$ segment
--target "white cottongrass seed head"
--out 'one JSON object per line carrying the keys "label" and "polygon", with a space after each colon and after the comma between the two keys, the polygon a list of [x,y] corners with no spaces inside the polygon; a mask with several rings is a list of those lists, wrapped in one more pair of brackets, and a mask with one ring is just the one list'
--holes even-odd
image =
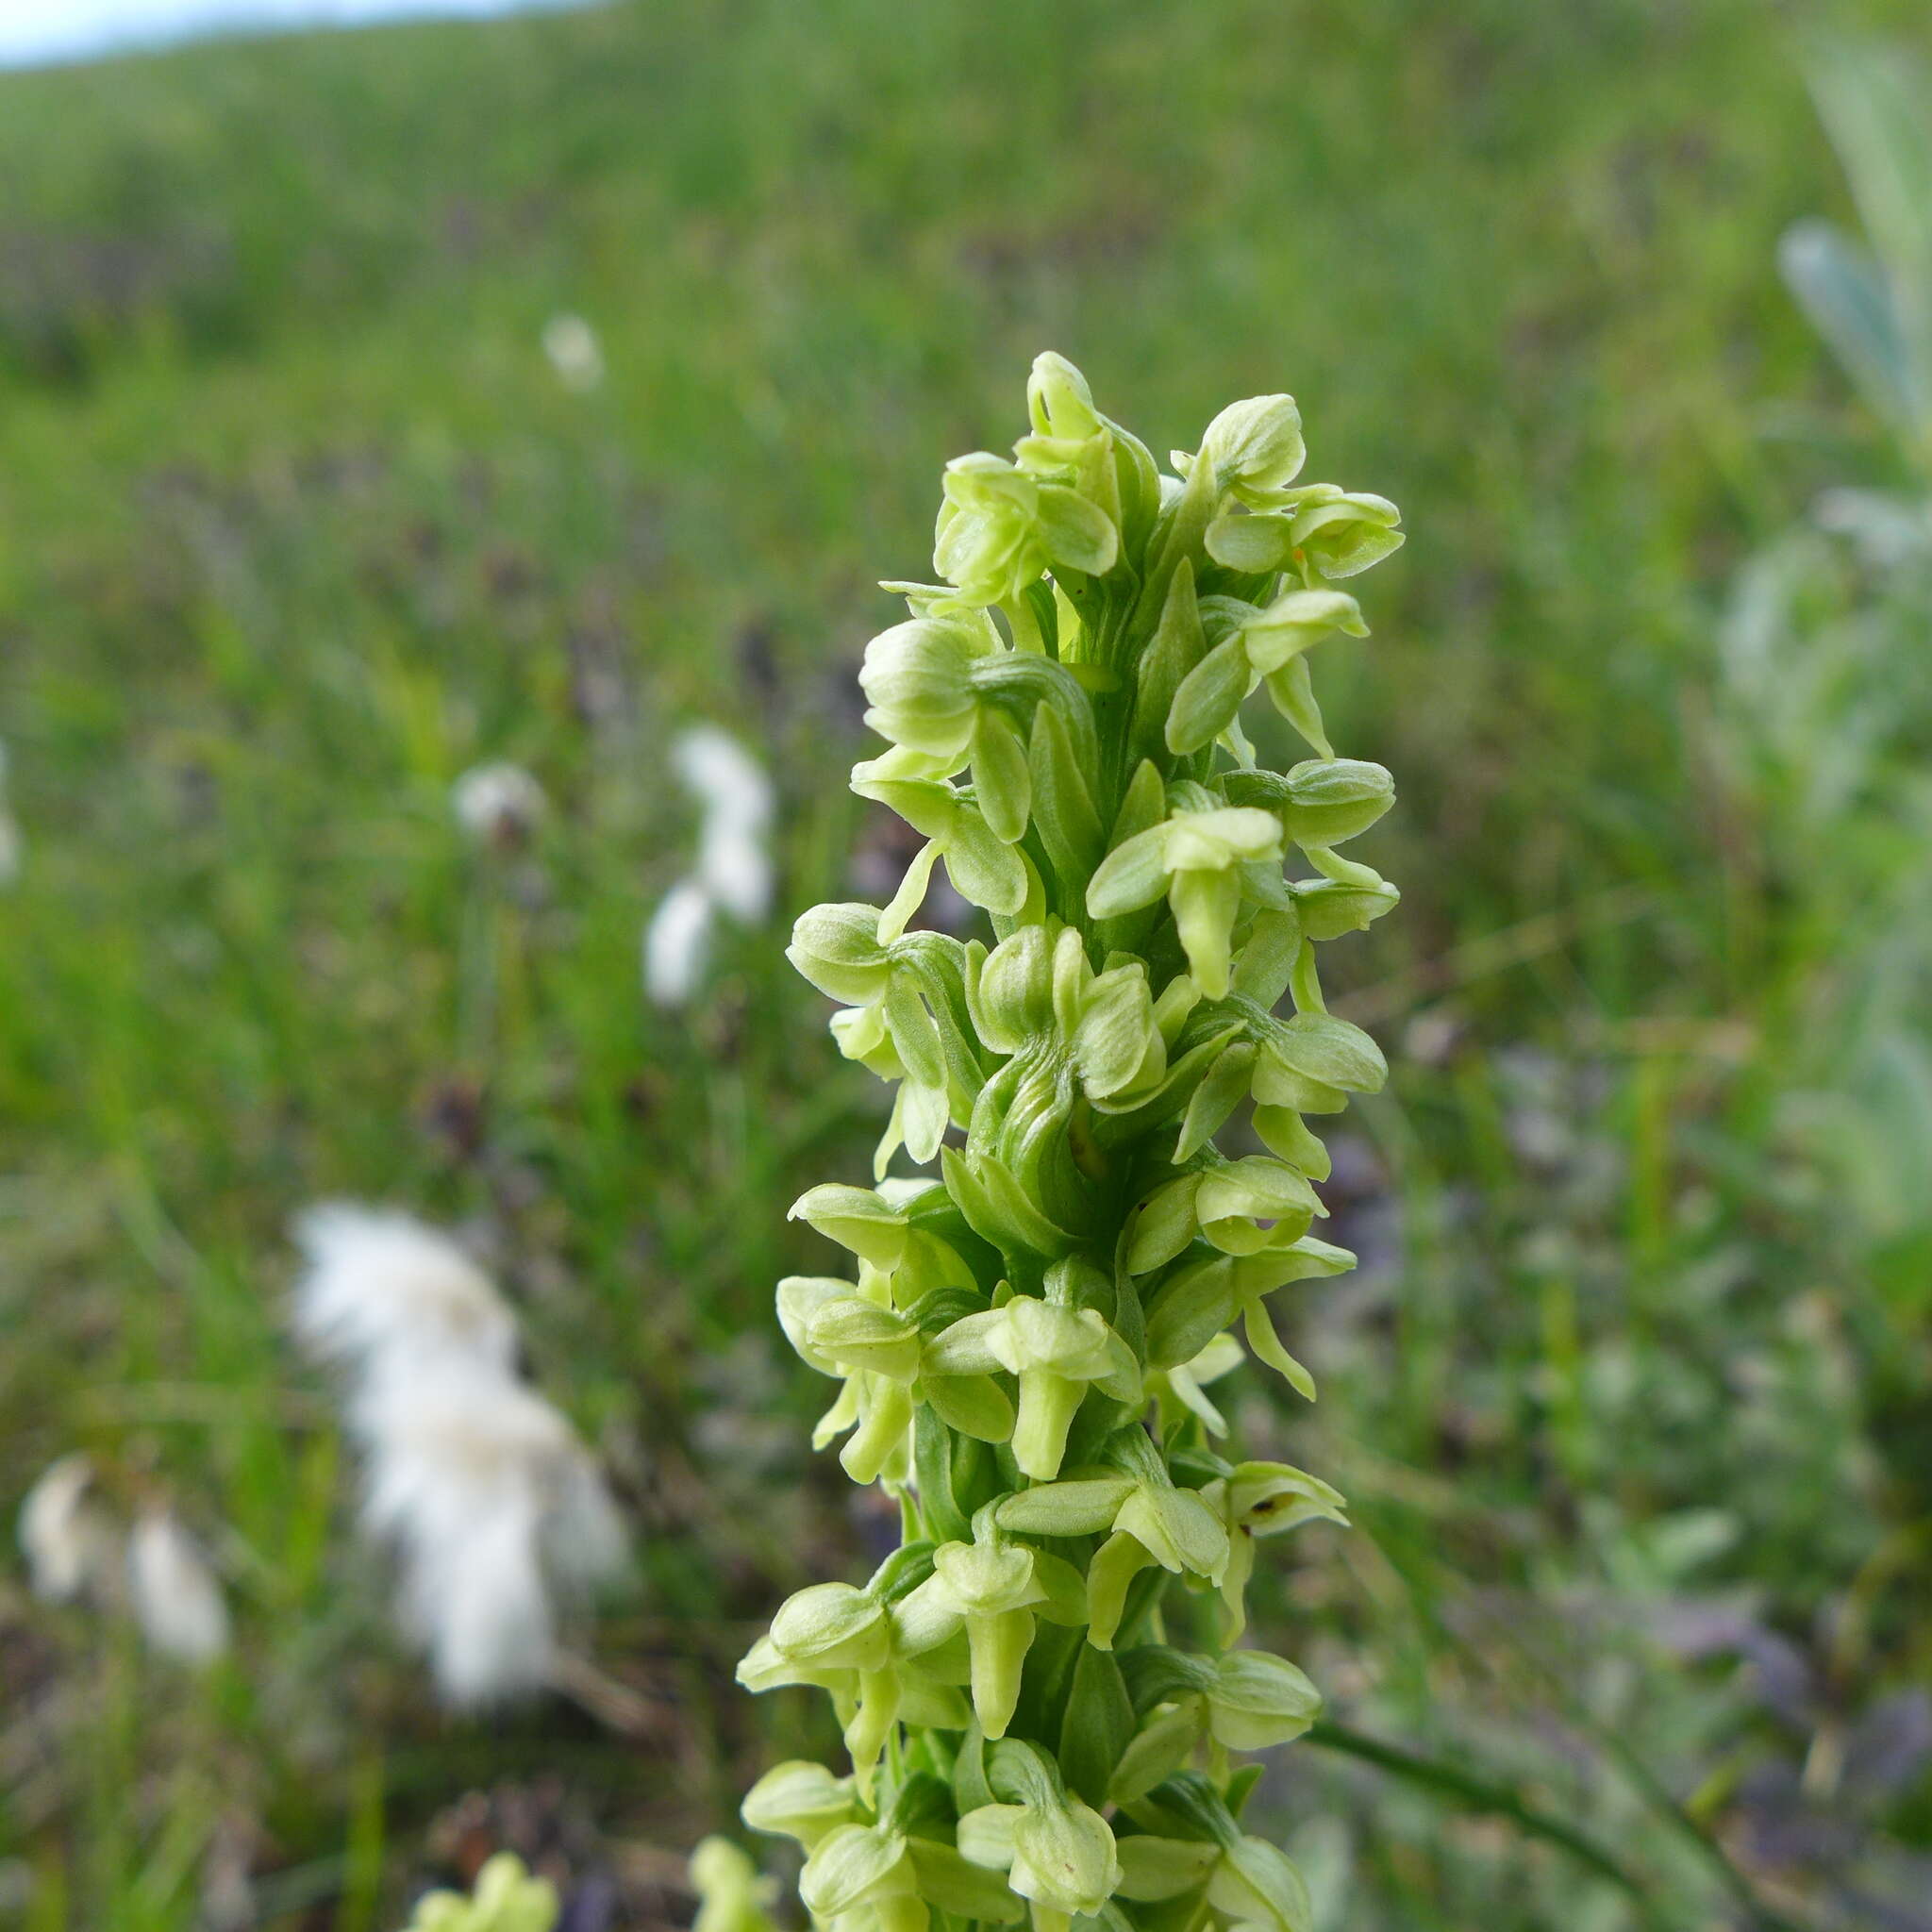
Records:
{"label": "white cottongrass seed head", "polygon": [[672,886],[645,926],[642,946],[642,980],[647,996],[660,1008],[677,1008],[688,1004],[698,991],[709,957],[714,910],[712,900],[698,878],[688,877]]}
{"label": "white cottongrass seed head", "polygon": [[538,1690],[553,1676],[560,1608],[622,1573],[628,1559],[625,1525],[595,1462],[566,1419],[518,1376],[516,1318],[480,1269],[447,1237],[407,1215],[334,1203],[302,1217],[297,1235],[310,1260],[296,1294],[292,1325],[313,1352],[349,1371],[344,1416],[364,1455],[362,1527],[398,1558],[400,1622],[428,1654],[441,1695],[457,1707],[484,1706]]}
{"label": "white cottongrass seed head", "polygon": [[688,728],[678,736],[672,748],[672,763],[683,784],[708,819],[755,835],[768,831],[775,812],[775,795],[771,780],[758,761],[731,735],[716,725],[706,724]]}
{"label": "white cottongrass seed head", "polygon": [[464,1358],[506,1379],[514,1375],[518,1343],[516,1318],[500,1293],[470,1255],[446,1234],[404,1212],[339,1202],[319,1205],[298,1217],[294,1233],[308,1263],[295,1291],[292,1324],[297,1335],[317,1357],[345,1363],[364,1374],[441,1366]]}
{"label": "white cottongrass seed head", "polygon": [[130,1607],[146,1642],[158,1653],[189,1664],[208,1664],[228,1648],[229,1619],[221,1586],[200,1547],[169,1507],[159,1506],[146,1510],[136,1523],[127,1542],[127,1578]]}
{"label": "white cottongrass seed head", "polygon": [[758,925],[769,915],[774,895],[774,871],[771,858],[759,836],[746,827],[713,823],[706,824],[700,840],[695,882],[712,904],[743,925]]}
{"label": "white cottongrass seed head", "polygon": [[38,1478],[23,1501],[17,1523],[18,1541],[27,1563],[30,1588],[44,1602],[58,1603],[116,1592],[120,1580],[121,1541],[118,1528],[95,1497],[93,1466],[84,1452],[75,1452],[56,1459]]}
{"label": "white cottongrass seed head", "polygon": [[480,764],[463,773],[452,786],[451,798],[454,813],[464,831],[479,844],[507,848],[524,842],[534,831],[547,812],[547,798],[537,779],[520,765],[501,760]]}
{"label": "white cottongrass seed head", "polygon": [[774,868],[767,841],[776,808],[775,791],[761,765],[734,737],[713,724],[699,724],[681,733],[672,746],[671,760],[677,776],[701,811],[698,846],[694,870],[669,891],[647,924],[643,942],[643,982],[648,998],[662,1008],[687,1005],[699,991],[710,954],[714,914],[721,911],[741,924],[756,925],[769,916],[774,894]]}
{"label": "white cottongrass seed head", "polygon": [[556,373],[567,388],[584,393],[599,387],[605,375],[605,361],[598,336],[589,321],[576,313],[561,312],[550,318],[542,332],[542,347]]}
{"label": "white cottongrass seed head", "polygon": [[579,1598],[621,1571],[626,1554],[622,1524],[594,1464],[564,1418],[534,1392],[515,1384],[479,1390],[470,1372],[462,1371],[374,1390],[357,1416],[372,1450],[364,1508],[365,1527],[399,1553],[403,1623],[428,1649],[443,1698],[459,1707],[481,1705],[540,1690],[550,1675],[555,1654],[558,1598]]}

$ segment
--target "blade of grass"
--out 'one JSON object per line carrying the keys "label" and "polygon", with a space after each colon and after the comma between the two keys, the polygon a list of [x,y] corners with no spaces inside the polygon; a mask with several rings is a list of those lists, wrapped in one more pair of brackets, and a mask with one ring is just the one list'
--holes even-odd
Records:
{"label": "blade of grass", "polygon": [[1473,1811],[1508,1820],[1526,1835],[1552,1843],[1613,1884],[1648,1911],[1650,1894],[1644,1883],[1622,1865],[1611,1852],[1585,1831],[1530,1803],[1518,1789],[1437,1758],[1369,1736],[1345,1725],[1324,1719],[1304,1735],[1307,1742],[1368,1763]]}

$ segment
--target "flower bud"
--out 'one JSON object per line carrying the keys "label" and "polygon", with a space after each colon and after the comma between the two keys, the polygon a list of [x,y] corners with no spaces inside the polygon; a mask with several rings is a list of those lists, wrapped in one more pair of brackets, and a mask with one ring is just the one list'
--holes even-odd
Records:
{"label": "flower bud", "polygon": [[885,994],[892,971],[891,953],[878,941],[879,910],[872,906],[849,903],[822,905],[802,913],[794,924],[787,957],[801,974],[830,997],[861,1006],[873,1005]]}
{"label": "flower bud", "polygon": [[1299,473],[1307,457],[1298,408],[1291,395],[1275,394],[1239,401],[1221,411],[1204,432],[1198,460],[1211,465],[1215,491],[1257,508],[1264,508],[1279,498]]}
{"label": "flower bud", "polygon": [[940,619],[911,619],[878,635],[868,645],[858,679],[870,705],[863,722],[890,741],[954,766],[963,761],[971,740],[977,705],[971,680],[972,667],[990,648],[984,635],[968,625]]}
{"label": "flower bud", "polygon": [[1216,1659],[1214,1684],[1206,1693],[1209,1728],[1215,1740],[1229,1750],[1257,1751],[1288,1742],[1304,1734],[1321,1712],[1323,1697],[1303,1672],[1284,1659],[1260,1651],[1236,1651]]}
{"label": "flower bud", "polygon": [[885,1828],[851,1824],[836,1827],[812,1849],[799,1879],[799,1895],[815,1923],[824,1923],[867,1907],[878,1911],[882,1932],[918,1932],[928,1923],[926,1909],[917,1895],[917,1880],[905,1838]]}
{"label": "flower bud", "polygon": [[1308,503],[1294,513],[1291,533],[1291,547],[1321,577],[1338,580],[1357,575],[1391,554],[1405,542],[1398,508],[1386,498],[1365,492],[1347,492],[1326,501]]}
{"label": "flower bud", "polygon": [[858,1807],[851,1777],[838,1778],[823,1765],[808,1760],[791,1760],[774,1767],[752,1787],[740,1808],[744,1823],[753,1829],[769,1835],[791,1837],[808,1851],[836,1827],[851,1822]]}
{"label": "flower bud", "polygon": [[774,1648],[787,1660],[824,1669],[883,1670],[891,1657],[891,1627],[887,1607],[874,1596],[848,1584],[831,1582],[808,1587],[796,1592],[779,1608],[769,1632]]}
{"label": "flower bud", "polygon": [[1026,924],[989,953],[966,984],[974,1024],[983,1043],[999,1053],[1015,1053],[1028,1037],[1050,1030],[1054,1018],[1052,997],[1052,951],[1045,927]]}
{"label": "flower bud", "polygon": [[992,1804],[967,1812],[958,1822],[958,1842],[960,1853],[974,1863],[1008,1872],[1011,1890],[1028,1900],[1074,1916],[1097,1914],[1112,1893],[1122,1875],[1113,1835],[1103,1818],[1078,1799],[1062,1798],[1056,1802],[1023,1805]]}
{"label": "flower bud", "polygon": [[1378,878],[1369,881],[1324,879],[1295,882],[1291,888],[1306,936],[1311,941],[1325,941],[1348,932],[1363,930],[1400,903],[1400,892],[1393,885]]}
{"label": "flower bud", "polygon": [[1227,1918],[1238,1932],[1310,1932],[1313,1921],[1307,1890],[1295,1865],[1274,1845],[1255,1837],[1241,1837],[1224,1854],[1208,1880],[1208,1905]]}
{"label": "flower bud", "polygon": [[1030,421],[1036,435],[1073,440],[1093,437],[1101,428],[1101,421],[1093,408],[1091,389],[1081,372],[1065,358],[1050,350],[1035,358],[1027,386],[1027,403]]}
{"label": "flower bud", "polygon": [[906,1315],[850,1292],[820,1304],[810,1315],[806,1331],[808,1347],[815,1355],[833,1361],[844,1374],[864,1370],[908,1385],[918,1374],[923,1342],[918,1324]]}
{"label": "flower bud", "polygon": [[1391,808],[1394,795],[1392,776],[1383,766],[1358,759],[1309,759],[1293,766],[1286,775],[1287,796],[1281,814],[1288,838],[1301,846],[1333,847],[1368,830]]}

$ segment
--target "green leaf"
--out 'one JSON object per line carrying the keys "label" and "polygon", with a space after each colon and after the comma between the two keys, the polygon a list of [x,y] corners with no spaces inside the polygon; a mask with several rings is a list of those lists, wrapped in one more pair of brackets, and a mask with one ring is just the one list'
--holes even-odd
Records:
{"label": "green leaf", "polygon": [[1125,1477],[1091,1477],[1041,1484],[1014,1493],[1000,1504],[996,1517],[1001,1527],[1012,1533],[1058,1538],[1098,1534],[1107,1530],[1135,1486]]}
{"label": "green leaf", "polygon": [[949,1146],[941,1149],[941,1170],[947,1186],[974,1230],[1006,1252],[1023,1251],[1056,1258],[1072,1252],[1076,1244],[1073,1237],[1053,1224],[1024,1191],[1015,1177],[995,1156],[986,1154],[974,1155]]}
{"label": "green leaf", "polygon": [[1239,1307],[1233,1257],[1218,1256],[1189,1266],[1168,1279],[1147,1312],[1147,1357],[1152,1366],[1173,1369],[1192,1360],[1233,1319]]}
{"label": "green leaf", "polygon": [[1016,1419],[1013,1405],[998,1383],[986,1374],[936,1376],[920,1384],[926,1404],[951,1428],[982,1443],[1001,1443],[1011,1440]]}
{"label": "green leaf", "polygon": [[1169,587],[1159,621],[1139,661],[1130,744],[1143,755],[1158,752],[1163,743],[1175,691],[1207,652],[1191,559],[1183,558]]}
{"label": "green leaf", "polygon": [[949,879],[964,899],[993,913],[1019,914],[1026,900],[1028,888],[1026,864],[1018,851],[996,837],[976,807],[966,801],[959,801],[951,829],[941,842]]}
{"label": "green leaf", "polygon": [[1191,1158],[1219,1130],[1248,1092],[1257,1051],[1251,1042],[1239,1041],[1223,1051],[1195,1090],[1185,1112],[1173,1158],[1177,1165]]}
{"label": "green leaf", "polygon": [[1167,889],[1168,877],[1165,856],[1167,827],[1161,824],[1137,835],[1110,851],[1090,881],[1086,895],[1086,908],[1091,918],[1110,919],[1141,909],[1160,898]]}
{"label": "green leaf", "polygon": [[959,1507],[953,1487],[954,1436],[933,1407],[923,1404],[916,1413],[914,1432],[914,1474],[921,1509],[935,1537],[943,1541],[963,1541],[971,1536],[970,1515]]}
{"label": "green leaf", "polygon": [[1164,726],[1165,742],[1172,752],[1185,756],[1209,745],[1233,723],[1251,686],[1252,675],[1241,637],[1237,634],[1215,647],[1191,671],[1176,689]]}
{"label": "green leaf", "polygon": [[1135,1730],[1136,1719],[1117,1658],[1084,1642],[1080,1647],[1059,1735],[1058,1761],[1069,1788],[1096,1809],[1106,1803],[1114,1769]]}
{"label": "green leaf", "polygon": [[1129,1274],[1140,1275],[1153,1272],[1182,1253],[1197,1233],[1195,1198],[1202,1178],[1198,1174],[1187,1174],[1164,1185],[1142,1204],[1133,1224],[1125,1262]]}
{"label": "green leaf", "polygon": [[943,1911],[965,1919],[1002,1924],[1015,1924],[1026,1916],[1026,1903],[1015,1895],[1000,1874],[969,1862],[953,1846],[916,1836],[908,1839],[908,1852],[919,1880],[921,1897]]}
{"label": "green leaf", "polygon": [[972,747],[973,774],[976,799],[989,829],[1004,843],[1013,844],[1024,834],[1031,807],[1031,778],[1025,743],[1011,721],[1000,710],[989,705],[980,711],[974,725]]}
{"label": "green leaf", "polygon": [[1089,876],[1101,857],[1103,831],[1085,776],[1074,758],[1066,728],[1054,706],[1042,703],[1035,710],[1029,754],[1033,798],[1033,817],[1048,857],[1065,887],[1074,890]]}

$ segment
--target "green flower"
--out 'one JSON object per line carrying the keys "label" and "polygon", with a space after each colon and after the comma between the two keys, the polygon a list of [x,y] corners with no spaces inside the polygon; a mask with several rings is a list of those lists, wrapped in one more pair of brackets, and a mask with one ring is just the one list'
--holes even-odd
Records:
{"label": "green flower", "polygon": [[1264,508],[1281,500],[1307,459],[1301,417],[1293,396],[1275,394],[1243,400],[1228,406],[1208,424],[1197,457],[1175,451],[1171,458],[1178,475],[1191,476],[1197,462],[1206,466],[1217,497],[1230,497],[1254,508]]}
{"label": "green flower", "polygon": [[1180,804],[1160,823],[1114,847],[1094,874],[1085,896],[1089,916],[1108,920],[1136,911],[1167,897],[1193,981],[1206,997],[1219,1000],[1228,991],[1233,928],[1242,902],[1245,868],[1278,862],[1283,852],[1280,822],[1264,810],[1216,805],[1199,787],[1189,787]]}
{"label": "green flower", "polygon": [[1346,1502],[1336,1489],[1305,1472],[1281,1463],[1250,1460],[1235,1467],[1229,1475],[1214,1479],[1201,1491],[1204,1502],[1218,1507],[1230,1538],[1230,1555],[1220,1586],[1230,1617],[1224,1642],[1237,1642],[1246,1625],[1245,1592],[1255,1561],[1255,1540],[1284,1532],[1308,1521],[1326,1520],[1347,1527]]}
{"label": "green flower", "polygon": [[942,481],[944,500],[936,525],[934,568],[957,588],[959,607],[1013,606],[1052,566],[1098,576],[1111,569],[1118,554],[1118,532],[1106,512],[1069,486],[1041,481],[1036,475],[989,453],[979,452],[949,462]]}
{"label": "green flower", "polygon": [[962,618],[915,618],[883,632],[869,643],[858,677],[870,706],[863,722],[893,743],[935,761],[934,776],[949,776],[967,762],[981,705],[971,676],[976,664],[1005,648],[989,623]]}
{"label": "green flower", "polygon": [[958,1687],[970,1681],[970,1657],[956,1622],[934,1616],[918,1585],[931,1574],[929,1547],[899,1551],[863,1589],[837,1582],[807,1587],[791,1597],[737,1668],[738,1682],[753,1692],[792,1685],[811,1685],[830,1692],[841,1718],[859,1795],[869,1802],[873,1774],[889,1732],[901,1720],[936,1728],[964,1729],[972,1714]]}
{"label": "green flower", "polygon": [[906,1838],[884,1827],[851,1824],[836,1827],[812,1849],[799,1880],[800,1898],[817,1924],[838,1920],[876,1932],[924,1932],[930,1921]]}
{"label": "green flower", "polygon": [[930,1375],[984,1374],[1003,1370],[1018,1379],[1019,1406],[1012,1436],[1013,1455],[1022,1474],[1041,1481],[1058,1475],[1069,1429],[1090,1385],[1102,1384],[1118,1401],[1137,1401],[1141,1384],[1133,1353],[1094,1309],[1057,1307],[1034,1297],[1014,1296],[991,1311],[965,1316],[936,1338],[925,1354],[924,1370]]}
{"label": "green flower", "polygon": [[1368,633],[1355,598],[1328,590],[1291,589],[1262,609],[1224,599],[1209,599],[1202,616],[1225,634],[1178,684],[1164,726],[1168,748],[1178,754],[1191,754],[1208,746],[1233,726],[1242,701],[1264,681],[1279,711],[1297,724],[1308,706],[1303,654],[1338,630],[1360,637]]}
{"label": "green flower", "polygon": [[1231,1321],[1240,1317],[1251,1350],[1307,1399],[1314,1400],[1314,1384],[1307,1370],[1282,1347],[1266,1307],[1265,1296],[1294,1281],[1340,1274],[1355,1266],[1354,1255],[1307,1235],[1285,1244],[1265,1246],[1249,1255],[1225,1253],[1188,1261],[1163,1279],[1151,1300],[1147,1314],[1147,1356],[1154,1366],[1169,1367],[1191,1360]]}
{"label": "green flower", "polygon": [[775,1902],[777,1889],[774,1880],[761,1876],[744,1852],[729,1840],[713,1835],[698,1844],[690,1862],[690,1877],[700,1903],[691,1932],[774,1932],[767,1908]]}
{"label": "green flower", "polygon": [[753,1787],[741,1804],[741,1814],[747,1826],[766,1834],[791,1837],[808,1852],[836,1827],[854,1821],[860,1807],[853,1779],[837,1777],[824,1766],[808,1760],[790,1760],[772,1768]]}
{"label": "green flower", "polygon": [[1221,1750],[1257,1751],[1284,1744],[1303,1735],[1321,1712],[1320,1691],[1295,1665],[1262,1651],[1238,1651],[1217,1657],[1193,1657],[1158,1644],[1123,1653],[1120,1665],[1142,1725],[1120,1757],[1108,1792],[1117,1803],[1130,1804],[1182,1768],[1201,1744],[1210,1742]]}
{"label": "green flower", "polygon": [[1239,1835],[1231,1845],[1144,1835],[1121,1840],[1121,1898],[1149,1904],[1180,1898],[1191,1892],[1205,1891],[1206,1903],[1231,1932],[1308,1932],[1313,1923],[1306,1883],[1291,1860],[1266,1840]]}
{"label": "green flower", "polygon": [[1181,1419],[1180,1411],[1198,1418],[1211,1436],[1224,1437],[1229,1432],[1226,1419],[1206,1392],[1205,1386],[1224,1376],[1240,1366],[1244,1357],[1240,1345],[1230,1334],[1216,1334],[1192,1360],[1151,1373],[1148,1379],[1160,1396],[1163,1431],[1171,1430]]}
{"label": "green flower", "polygon": [[931,849],[943,859],[953,887],[971,903],[1001,916],[1018,917],[1041,890],[1039,877],[1024,854],[994,829],[978,801],[944,780],[924,775],[919,757],[896,752],[855,767],[851,789],[859,795],[886,805],[930,841]]}
{"label": "green flower", "polygon": [[1019,1698],[1023,1664],[1033,1641],[1036,1611],[1059,1624],[1077,1624],[1084,1620],[1085,1593],[1080,1574],[1061,1558],[1006,1539],[999,1529],[991,1505],[974,1519],[974,1541],[946,1543],[934,1552],[934,1577],[920,1590],[926,1607],[958,1617],[963,1624],[970,1651],[974,1709],[984,1735],[991,1739],[1003,1738]]}
{"label": "green flower", "polygon": [[1220,1921],[1257,1932],[1309,1932],[1311,1914],[1307,1888],[1294,1865],[1272,1844],[1242,1833],[1218,1788],[1198,1774],[1182,1772],[1130,1807],[1136,1823],[1144,1826],[1146,1835],[1121,1840],[1121,1897],[1144,1904],[1200,1895]]}
{"label": "green flower", "polygon": [[[500,1852],[483,1864],[470,1897],[443,1890],[430,1892],[418,1901],[408,1932],[552,1932],[559,1908],[558,1894],[548,1880],[530,1877],[519,1857]],[[721,1922],[704,1932],[733,1932]]]}
{"label": "green flower", "polygon": [[1228,1535],[1220,1518],[1195,1491],[1176,1487],[1150,1440],[1137,1427],[1114,1436],[1108,1447],[1116,1467],[1105,1473],[1045,1483],[1011,1496],[997,1507],[999,1526],[1012,1533],[1051,1537],[1108,1535],[1088,1569],[1089,1640],[1097,1649],[1110,1649],[1133,1576],[1152,1562],[1174,1574],[1194,1574],[1218,1584],[1229,1556]]}
{"label": "green flower", "polygon": [[814,1426],[813,1446],[818,1449],[857,1425],[840,1458],[854,1482],[870,1483],[886,1474],[899,1480],[906,1474],[906,1438],[914,1417],[911,1386],[918,1374],[922,1340],[917,1324],[896,1310],[853,1291],[851,1285],[836,1278],[791,1276],[778,1284],[777,1306],[780,1324],[803,1359],[820,1373],[842,1378],[841,1395]]}
{"label": "green flower", "polygon": [[969,947],[965,985],[968,1007],[981,1042],[998,1053],[1019,1054],[1032,1042],[1055,1032],[1071,1058],[1089,1098],[1100,1103],[1156,1085],[1166,1070],[1166,1047],[1157,1019],[1144,963],[1129,959],[1096,974],[1076,929],[1048,925],[1024,925],[984,958]]}
{"label": "green flower", "polygon": [[973,1864],[1006,1873],[1011,1890],[1031,1903],[1036,1932],[1065,1932],[1068,1918],[1099,1914],[1120,1880],[1120,1868],[1111,1829],[1096,1810],[1067,1791],[1057,1765],[1033,1743],[997,1744],[987,1754],[994,1802],[974,1807],[959,1817],[957,1838],[958,1852]]}
{"label": "green flower", "polygon": [[1307,579],[1341,579],[1358,575],[1393,553],[1405,541],[1396,506],[1385,498],[1324,484],[1284,493],[1284,508],[1260,515],[1227,514],[1216,519],[1206,531],[1206,548],[1214,560],[1244,574],[1262,575],[1287,570],[1298,571]]}

